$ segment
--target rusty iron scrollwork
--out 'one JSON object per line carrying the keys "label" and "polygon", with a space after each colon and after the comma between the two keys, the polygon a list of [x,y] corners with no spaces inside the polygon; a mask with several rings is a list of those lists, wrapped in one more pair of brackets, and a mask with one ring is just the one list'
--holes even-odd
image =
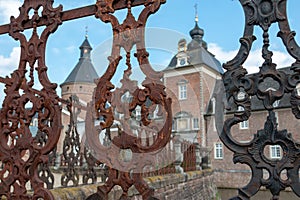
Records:
{"label": "rusty iron scrollwork", "polygon": [[89,180],[91,180],[91,183],[96,184],[97,182],[97,174],[94,167],[99,166],[99,162],[94,158],[92,153],[91,152],[88,147],[84,147],[84,151],[83,155],[85,160],[87,164],[87,168],[84,172],[82,178],[83,185],[84,184],[88,184]]}
{"label": "rusty iron scrollwork", "polygon": [[[50,171],[50,166],[52,166],[54,165],[54,161],[56,157],[56,152],[57,148],[56,147],[49,153],[48,158],[48,162],[46,163],[40,163],[39,167],[38,168],[38,173],[41,180],[47,185],[47,189],[53,189],[54,185],[54,176],[51,170]],[[48,141],[47,134],[39,130],[38,130],[35,138],[38,143],[42,145],[45,145],[47,142]],[[47,122],[49,121],[45,121],[45,124],[49,123]]]}
{"label": "rusty iron scrollwork", "polygon": [[[295,194],[300,197],[299,166],[300,168],[300,145],[293,139],[292,134],[285,130],[278,130],[273,104],[276,100],[280,100],[285,94],[291,94],[290,101],[292,107],[292,111],[296,118],[300,120],[300,98],[297,93],[296,87],[300,82],[300,49],[294,38],[295,32],[291,31],[288,22],[286,5],[288,0],[239,0],[244,9],[246,21],[244,35],[240,40],[241,46],[239,51],[235,58],[222,66],[227,70],[223,77],[224,85],[228,102],[228,109],[233,109],[237,107],[243,107],[242,111],[236,112],[232,118],[227,119],[222,127],[217,127],[220,137],[223,142],[234,154],[233,162],[249,165],[252,171],[252,176],[248,185],[240,189],[237,197],[231,199],[249,199],[257,193],[259,189],[263,186],[270,190],[273,196],[272,199],[279,199],[280,192],[290,186]],[[254,139],[247,143],[242,143],[237,141],[232,137],[231,130],[234,125],[249,119],[251,112],[251,97],[256,96],[263,104],[269,114],[266,121],[263,129],[254,134]],[[280,31],[278,35],[282,40],[288,52],[296,61],[291,67],[291,73],[286,73],[277,69],[275,64],[272,60],[273,53],[269,48],[269,28],[274,23],[278,23]],[[252,45],[256,38],[253,34],[254,26],[259,26],[263,32],[263,36],[262,56],[264,61],[257,74],[247,75],[246,69],[242,67],[250,52]],[[280,145],[283,152],[283,157],[279,160],[272,160],[267,158],[264,154],[264,148],[268,145]],[[269,90],[261,86],[267,80],[276,85],[275,89]],[[283,180],[280,175],[285,169],[287,172],[287,179]],[[264,169],[268,172],[270,178],[266,179],[263,176]]]}
{"label": "rusty iron scrollwork", "polygon": [[[18,69],[13,72],[10,77],[1,78],[1,82],[5,83],[5,97],[0,114],[0,135],[1,139],[0,148],[0,157],[3,167],[0,172],[0,196],[9,199],[53,199],[51,192],[44,187],[44,183],[39,176],[38,171],[40,164],[47,164],[48,160],[48,155],[55,147],[59,139],[61,128],[61,109],[59,103],[59,98],[55,91],[57,84],[51,83],[47,76],[47,68],[45,62],[45,49],[48,37],[56,30],[61,23],[60,14],[62,10],[62,6],[53,9],[53,0],[28,1],[25,0],[23,5],[20,9],[20,15],[16,18],[11,16],[11,21],[9,27],[9,35],[21,43],[21,56]],[[39,143],[35,138],[29,128],[31,121],[36,114],[38,121],[38,129],[47,135],[48,140],[44,143]],[[23,33],[25,23],[33,24],[32,34],[29,41]],[[37,31],[37,25],[41,18],[46,19],[47,23],[40,36]],[[33,88],[37,83],[34,74],[35,70],[42,89],[40,90]],[[33,194],[28,194],[26,186],[29,182],[33,190]],[[32,10],[35,12],[31,18],[28,13]],[[40,17],[38,10],[43,7]]]}
{"label": "rusty iron scrollwork", "polygon": [[77,118],[81,111],[81,109],[76,107],[76,103],[77,105],[79,104],[79,100],[77,96],[73,95],[69,97],[69,103],[67,106],[67,110],[69,111],[70,115],[70,120],[63,144],[63,154],[64,162],[66,163],[67,167],[64,171],[61,177],[61,185],[67,187],[69,182],[72,182],[73,186],[78,186],[79,182],[79,176],[78,169],[75,168],[79,165],[80,159],[80,143],[79,134],[77,130]]}
{"label": "rusty iron scrollwork", "polygon": [[[150,165],[155,158],[156,153],[162,149],[169,142],[171,134],[172,117],[171,108],[171,99],[167,97],[162,80],[163,74],[154,70],[148,60],[149,55],[145,46],[145,30],[146,22],[149,16],[158,10],[165,0],[144,0],[143,8],[137,20],[134,16],[131,11],[133,0],[127,0],[127,15],[123,23],[119,23],[118,19],[113,15],[117,1],[111,0],[98,0],[96,4],[98,9],[96,13],[96,17],[107,23],[111,23],[113,31],[113,43],[111,56],[109,58],[109,65],[103,76],[97,80],[97,86],[94,92],[94,100],[87,111],[86,126],[87,139],[89,147],[93,150],[95,158],[101,162],[106,164],[109,169],[108,178],[104,186],[99,186],[97,194],[100,199],[107,199],[110,191],[117,185],[121,186],[123,193],[120,199],[128,199],[128,190],[132,185],[136,188],[144,199],[154,199],[154,192],[142,178],[143,170],[146,165]],[[155,130],[153,137],[153,143],[149,145],[145,145],[142,141],[139,131],[133,132],[131,125],[131,119],[134,117],[138,107],[141,109],[141,125],[149,128]],[[142,87],[138,87],[137,83],[129,77],[132,75],[131,52],[135,46],[137,51],[134,55],[137,59],[140,69],[145,75],[145,79],[142,83]],[[122,86],[113,90],[115,87],[111,82],[122,59],[121,54],[121,49],[125,50],[126,54],[126,64],[127,68],[124,72],[121,80]],[[99,134],[116,125],[117,122],[117,135],[108,137],[112,139],[109,145],[102,144],[99,139]],[[154,111],[155,107],[159,107],[159,113],[165,121],[162,123],[156,123],[149,117]]]}

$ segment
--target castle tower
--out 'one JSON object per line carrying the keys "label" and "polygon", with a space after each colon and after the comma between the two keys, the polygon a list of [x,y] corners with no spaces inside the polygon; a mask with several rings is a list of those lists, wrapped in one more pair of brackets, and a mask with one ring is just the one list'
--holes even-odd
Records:
{"label": "castle tower", "polygon": [[80,57],[78,62],[72,71],[66,79],[60,86],[62,90],[61,94],[63,99],[68,99],[71,95],[76,94],[80,100],[82,102],[89,103],[92,99],[92,97],[93,91],[96,85],[94,81],[96,79],[99,77],[91,61],[91,54],[92,48],[88,40],[88,38],[86,35],[85,39],[80,47]]}
{"label": "castle tower", "polygon": [[207,146],[207,139],[206,130],[207,126],[204,117],[207,111],[212,94],[217,81],[221,79],[223,71],[220,63],[208,49],[207,44],[203,39],[204,34],[204,30],[199,27],[198,22],[198,16],[196,12],[195,25],[190,32],[191,40],[188,44],[186,39],[181,39],[178,43],[178,52],[171,60],[169,65],[164,70],[164,83],[168,91],[168,96],[172,98],[173,125],[172,130],[173,134],[179,135],[184,139],[193,142],[199,142],[203,148]]}
{"label": "castle tower", "polygon": [[[73,69],[64,82],[60,85],[61,89],[61,95],[63,99],[68,100],[70,96],[75,95],[77,96],[81,105],[85,107],[88,103],[92,101],[93,93],[95,86],[96,88],[95,80],[99,77],[91,61],[91,54],[92,48],[90,44],[86,35],[84,40],[80,47],[80,57],[78,62]],[[70,114],[66,107],[63,107],[62,112],[62,123],[63,127],[61,136],[57,146],[58,155],[62,153],[63,149],[63,143],[66,130],[67,131],[70,120]],[[84,132],[85,116],[86,112],[82,109],[77,119],[77,129],[81,137]]]}

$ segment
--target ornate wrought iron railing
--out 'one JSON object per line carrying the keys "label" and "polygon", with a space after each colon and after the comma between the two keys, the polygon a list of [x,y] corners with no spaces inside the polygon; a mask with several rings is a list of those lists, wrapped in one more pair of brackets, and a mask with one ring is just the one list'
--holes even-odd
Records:
{"label": "ornate wrought iron railing", "polygon": [[[54,0],[24,0],[18,17],[11,17],[10,24],[0,26],[0,34],[8,33],[11,37],[20,42],[21,50],[21,56],[18,69],[9,76],[0,78],[0,82],[5,84],[5,97],[0,114],[0,128],[1,134],[0,157],[3,167],[0,171],[0,197],[10,199],[54,199],[48,188],[53,188],[52,176],[49,172],[49,155],[55,148],[61,132],[61,104],[66,104],[70,112],[70,126],[66,133],[63,156],[70,164],[62,176],[62,184],[67,186],[69,181],[73,181],[74,185],[78,185],[78,175],[75,169],[79,156],[79,142],[76,127],[76,118],[78,107],[70,107],[70,103],[60,98],[56,93],[57,84],[51,82],[48,78],[45,60],[45,51],[48,38],[65,21],[92,15],[106,23],[111,23],[113,31],[113,45],[108,67],[106,73],[98,79],[93,98],[86,108],[86,138],[88,150],[83,151],[94,155],[92,156],[85,155],[86,160],[91,163],[101,162],[106,164],[109,170],[108,179],[104,185],[99,187],[96,196],[101,199],[107,199],[109,193],[115,185],[121,185],[123,192],[121,199],[127,198],[127,191],[133,184],[145,199],[154,199],[152,190],[144,181],[142,177],[144,164],[154,162],[157,153],[170,141],[172,120],[171,107],[171,100],[166,95],[162,80],[162,73],[154,71],[149,62],[144,40],[145,28],[148,17],[159,9],[166,0],[99,0],[93,5],[63,12],[63,6],[53,7]],[[152,144],[145,145],[129,127],[128,120],[132,115],[137,107],[142,107],[142,125],[147,126],[154,130]],[[99,141],[99,135],[102,130],[108,129],[113,125],[115,113],[124,114],[124,119],[119,119],[121,126],[117,135],[111,139],[111,145],[103,144]],[[131,72],[131,50],[136,47],[135,55],[142,71],[146,76],[142,89],[137,87],[130,78]],[[121,59],[120,52],[122,48],[126,51],[126,62],[127,68],[121,81],[123,86],[112,91],[114,85],[110,82],[115,73]],[[38,119],[39,137],[34,137],[28,128],[35,115]],[[164,119],[163,123],[153,123],[149,116],[154,111],[155,107],[159,107],[160,114]],[[113,13],[119,9],[127,9],[128,14],[125,21],[120,23]],[[140,5],[144,7],[137,20],[132,14],[131,7]],[[132,100],[126,103],[122,102],[122,96],[129,91]],[[26,29],[30,29],[33,33],[29,38],[22,32]],[[131,154],[131,158],[125,159],[119,155],[125,152]],[[39,90],[34,88],[38,81],[43,87]],[[29,182],[33,191],[28,193],[26,186]],[[24,107],[29,101],[33,106],[29,109]],[[92,174],[86,176],[87,180],[91,175],[94,182],[94,175],[91,168]],[[34,76],[35,70],[39,76],[37,81]],[[33,17],[29,17],[29,11],[34,11]],[[41,26],[44,28],[41,32],[36,29]],[[41,14],[37,11],[42,8]]]}
{"label": "ornate wrought iron railing", "polygon": [[[300,117],[300,98],[296,91],[296,87],[300,82],[300,49],[294,38],[295,32],[290,30],[287,14],[287,0],[239,0],[244,10],[246,22],[244,31],[244,35],[240,40],[241,46],[239,51],[235,58],[222,66],[227,70],[223,77],[225,91],[227,99],[227,109],[233,109],[239,107],[243,107],[242,112],[236,112],[233,117],[226,120],[224,124],[220,115],[218,121],[218,131],[223,142],[234,154],[234,162],[246,164],[252,169],[252,176],[248,185],[240,189],[237,197],[231,199],[249,199],[257,193],[259,189],[263,186],[270,190],[273,196],[272,199],[278,199],[280,192],[290,186],[295,194],[300,197],[299,167],[300,167],[300,147],[298,142],[293,139],[293,135],[286,130],[278,130],[273,104],[276,100],[280,100],[285,94],[289,93],[293,113],[298,120]],[[263,104],[269,114],[267,118],[263,129],[256,132],[253,140],[247,143],[242,143],[233,139],[231,132],[231,128],[236,124],[248,120],[251,114],[251,97],[256,96]],[[277,23],[279,27],[278,35],[282,40],[288,52],[296,61],[291,67],[291,75],[278,70],[276,64],[272,60],[273,53],[270,49],[269,30],[270,26]],[[262,56],[265,62],[259,68],[259,72],[252,75],[247,75],[247,70],[243,68],[243,64],[247,59],[251,49],[252,44],[255,40],[254,31],[254,26],[259,26],[263,32]],[[280,145],[283,151],[283,157],[279,160],[272,160],[267,158],[264,154],[264,148],[269,145]],[[279,86],[272,90],[263,89],[262,85],[267,79],[273,84]],[[281,179],[281,173],[286,170],[287,172],[287,179]],[[262,175],[264,170],[270,175],[267,179]],[[223,108],[219,107],[218,113],[223,113]]]}
{"label": "ornate wrought iron railing", "polygon": [[[57,85],[48,79],[45,58],[45,51],[48,39],[64,21],[93,15],[106,23],[111,23],[113,32],[113,45],[108,67],[104,75],[98,79],[92,100],[88,105],[86,111],[86,140],[91,151],[93,158],[87,155],[85,159],[93,165],[97,162],[105,163],[109,169],[108,179],[104,185],[98,187],[98,192],[93,196],[102,199],[107,199],[108,194],[115,185],[121,185],[123,192],[121,199],[128,198],[127,191],[133,184],[145,199],[154,199],[152,190],[144,181],[142,177],[145,165],[155,162],[156,155],[170,141],[172,120],[171,101],[166,95],[161,73],[154,71],[149,63],[144,38],[146,22],[149,16],[158,10],[165,0],[97,0],[95,5],[64,11],[62,6],[53,9],[53,0],[24,0],[19,17],[12,17],[10,24],[0,26],[0,34],[8,34],[14,39],[20,42],[21,56],[18,68],[9,76],[0,78],[0,82],[5,84],[5,97],[0,114],[0,157],[3,167],[0,171],[0,197],[10,199],[54,199],[50,191],[52,179],[48,172],[49,155],[55,148],[61,132],[61,103],[67,103],[56,94]],[[223,127],[217,126],[223,143],[234,153],[234,161],[249,165],[252,170],[252,179],[247,186],[239,190],[238,196],[232,199],[249,199],[263,186],[267,187],[273,195],[273,199],[278,199],[280,192],[289,186],[300,197],[299,169],[300,165],[300,154],[299,145],[286,130],[277,130],[276,119],[273,106],[274,101],[280,99],[287,93],[291,94],[292,111],[296,118],[300,118],[300,98],[295,89],[300,80],[300,49],[294,38],[295,33],[290,30],[286,10],[287,0],[240,0],[245,12],[246,23],[240,49],[236,57],[223,66],[227,71],[223,77],[229,107],[232,105],[244,107],[244,111],[235,114],[233,118],[226,120]],[[232,126],[248,119],[251,113],[251,96],[257,96],[263,103],[269,114],[263,130],[259,130],[252,141],[246,144],[239,143],[232,138],[230,131]],[[278,23],[280,31],[279,35],[291,56],[297,60],[292,67],[293,74],[287,74],[278,71],[272,60],[272,53],[269,49],[269,27],[274,23]],[[247,72],[242,66],[249,54],[254,41],[253,30],[256,25],[263,29],[263,42],[262,53],[265,61],[257,74],[246,76]],[[155,130],[151,142],[144,143],[131,129],[128,123],[137,107],[142,107],[141,124]],[[116,113],[121,114],[125,117],[118,119],[121,126],[117,135],[111,139],[111,145],[100,144],[99,135],[102,130],[112,127]],[[141,89],[130,79],[131,71],[131,50],[136,47],[135,55],[142,71],[146,76]],[[121,59],[120,53],[121,49],[125,50],[127,67],[121,80],[122,86],[113,90],[115,86],[111,82]],[[275,161],[269,160],[262,153],[265,145],[280,145],[284,153],[283,159]],[[276,91],[265,91],[258,86],[268,77],[280,85]],[[31,121],[37,114],[39,133],[37,137],[32,135],[29,128]],[[157,106],[163,119],[163,123],[153,123],[149,117]],[[120,23],[113,13],[119,9],[127,9],[128,14],[125,21]],[[144,7],[137,20],[132,14],[131,7],[140,5]],[[130,102],[122,102],[122,96],[129,91],[131,98]],[[283,170],[287,171],[288,180],[282,180],[279,175]],[[33,32],[29,39],[22,33],[27,28]],[[76,139],[76,130],[69,129],[68,136]],[[267,170],[270,176],[267,180],[263,179],[263,170]],[[29,193],[26,187],[27,182],[32,186],[33,192]],[[39,81],[43,88],[38,90],[33,87]],[[117,157],[123,153],[130,156],[125,159]],[[24,107],[29,101],[33,106],[29,109]],[[40,35],[37,30],[41,26],[45,27]],[[34,11],[33,17],[27,16],[30,10]],[[40,16],[38,12],[40,7],[44,8]],[[38,75],[38,81],[34,76],[35,69]],[[76,122],[71,115],[71,123]],[[70,158],[66,151],[65,159]],[[223,123],[220,117],[218,125]]]}

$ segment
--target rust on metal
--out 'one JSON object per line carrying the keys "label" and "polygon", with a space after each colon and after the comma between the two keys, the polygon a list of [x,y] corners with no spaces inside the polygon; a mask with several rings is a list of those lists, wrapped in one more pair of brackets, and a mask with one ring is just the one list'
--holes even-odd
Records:
{"label": "rust on metal", "polygon": [[[148,60],[149,55],[145,46],[145,28],[148,17],[152,14],[156,12],[165,1],[159,0],[143,1],[143,9],[137,19],[132,14],[131,9],[134,1],[130,0],[126,1],[127,15],[125,19],[121,24],[113,14],[115,10],[113,6],[114,1],[110,0],[98,0],[96,4],[97,8],[96,17],[107,23],[111,23],[113,32],[113,42],[111,55],[109,58],[109,65],[104,75],[97,80],[97,86],[94,91],[93,100],[89,106],[87,113],[86,126],[87,139],[89,147],[94,151],[95,158],[108,166],[109,170],[108,179],[104,186],[99,186],[97,194],[100,199],[107,199],[109,193],[115,185],[121,186],[123,193],[120,199],[127,199],[129,198],[127,193],[130,187],[134,185],[144,199],[154,199],[154,192],[143,179],[143,170],[146,164],[151,164],[155,159],[156,153],[162,149],[170,141],[172,122],[171,99],[166,96],[165,88],[162,81],[163,73],[154,71]],[[130,122],[139,106],[141,109],[141,125],[154,130],[153,143],[148,145],[143,143],[138,133],[134,133]],[[131,51],[135,48],[136,52],[134,55],[139,63],[139,67],[146,77],[142,84],[142,88],[138,87],[135,81],[130,78],[132,73],[131,62]],[[110,82],[122,60],[121,53],[121,49],[125,50],[126,54],[126,62],[127,68],[124,72],[121,80],[122,86],[113,90],[116,87]],[[111,144],[107,146],[103,144],[99,141],[99,134],[113,126],[115,121],[119,123],[118,132],[115,137],[108,136],[111,140]],[[165,121],[162,123],[153,122],[149,117],[156,107],[158,107],[161,115]],[[131,155],[131,158],[123,160],[122,153]],[[98,125],[95,126],[95,120],[99,120]],[[126,95],[130,97],[125,101]]]}
{"label": "rust on metal", "polygon": [[[44,187],[44,183],[42,179],[38,174],[40,166],[48,163],[48,155],[55,148],[59,138],[61,129],[61,109],[59,103],[59,98],[55,91],[57,84],[51,83],[48,78],[47,73],[47,68],[45,62],[45,50],[48,38],[58,27],[62,22],[60,16],[63,7],[52,8],[54,2],[50,0],[30,1],[25,0],[20,10],[20,15],[16,18],[11,16],[11,20],[8,30],[10,36],[20,42],[21,50],[21,58],[19,62],[19,68],[2,80],[5,85],[5,97],[2,108],[0,112],[0,135],[1,139],[0,150],[0,157],[3,167],[0,171],[0,194],[1,198],[14,199],[53,199],[51,192]],[[37,116],[38,122],[38,129],[45,134],[48,139],[41,142],[35,137],[29,128],[30,124],[35,116]],[[24,23],[29,23],[33,26],[29,41],[22,32],[24,29]],[[42,17],[48,21],[40,36],[37,32],[37,25]],[[26,186],[29,182],[33,190],[32,194],[27,193]],[[39,81],[43,89],[37,91],[33,88]],[[34,14],[29,20],[28,11],[34,9]],[[39,7],[43,7],[42,16],[39,16],[38,11]],[[34,70],[38,75],[38,81],[34,77]]]}
{"label": "rust on metal", "polygon": [[78,186],[79,182],[79,176],[78,169],[76,168],[79,164],[80,160],[80,146],[81,148],[79,134],[77,130],[77,123],[78,115],[80,114],[81,110],[76,107],[76,104],[79,104],[79,100],[77,96],[73,95],[69,97],[69,102],[70,102],[67,106],[67,110],[69,111],[70,115],[70,119],[67,131],[66,131],[64,140],[63,145],[63,158],[66,163],[67,163],[67,167],[64,171],[61,177],[61,185],[65,187],[67,187],[68,186],[70,182],[72,182],[72,186]]}
{"label": "rust on metal", "polygon": [[[84,17],[91,16],[95,15],[97,9],[96,5],[90,5],[88,6],[87,6],[66,11],[61,11],[60,14],[61,21],[67,21],[76,19]],[[114,0],[113,5],[114,10],[118,10],[123,9],[127,7],[126,1],[115,1]],[[44,26],[48,23],[48,19],[44,16],[42,16],[37,23],[36,26]],[[9,24],[5,24],[7,25],[1,25],[0,28],[0,35],[4,34],[9,32]],[[30,20],[28,20],[23,22],[23,29],[28,29],[33,28],[33,25],[32,25]],[[132,2],[132,6],[136,6],[143,5],[145,0],[136,0]]]}

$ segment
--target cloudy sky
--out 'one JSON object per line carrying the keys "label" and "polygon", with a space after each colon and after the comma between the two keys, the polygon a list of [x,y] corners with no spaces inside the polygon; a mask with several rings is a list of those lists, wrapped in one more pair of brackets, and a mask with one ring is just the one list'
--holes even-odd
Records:
{"label": "cloudy sky", "polygon": [[[167,3],[162,6],[158,13],[150,17],[148,22],[147,37],[147,45],[151,51],[150,59],[156,69],[161,69],[167,66],[172,56],[176,53],[178,40],[185,37],[189,43],[190,39],[189,32],[194,26],[195,10],[193,5],[198,4],[199,22],[199,26],[203,28],[205,32],[204,40],[208,43],[209,51],[212,52],[221,63],[231,60],[235,55],[239,47],[239,38],[242,36],[244,23],[244,16],[242,8],[238,0],[167,0]],[[86,33],[85,27],[88,26],[88,34],[89,40],[93,48],[92,60],[99,75],[103,74],[107,64],[106,57],[110,54],[111,37],[112,33],[110,25],[104,23],[92,16],[82,19],[66,22],[49,38],[47,49],[47,58],[46,62],[49,69],[49,76],[51,81],[59,84],[63,82],[76,64],[79,57],[79,47],[83,41]],[[18,65],[18,60],[20,52],[19,43],[11,38],[7,35],[0,35],[0,73],[2,77],[10,74]],[[280,40],[276,36],[278,29],[277,25],[271,26],[271,49],[274,53],[274,62],[280,67],[285,67],[290,65],[294,61],[287,53]],[[0,24],[9,23],[9,19],[11,15],[18,17],[18,7],[22,5],[23,0],[0,0]],[[258,27],[255,31],[258,39],[254,44],[252,51],[245,65],[249,72],[255,72],[262,63],[260,48],[262,44],[261,35],[261,31]],[[300,0],[288,0],[288,12],[290,19],[291,29],[300,32],[300,15],[297,10],[300,6]],[[63,4],[65,10],[92,4],[97,0],[55,0],[55,6]],[[125,11],[117,11],[116,14],[121,21],[124,17]],[[133,10],[136,14],[139,9],[137,8]],[[298,34],[295,38],[300,41]]]}

